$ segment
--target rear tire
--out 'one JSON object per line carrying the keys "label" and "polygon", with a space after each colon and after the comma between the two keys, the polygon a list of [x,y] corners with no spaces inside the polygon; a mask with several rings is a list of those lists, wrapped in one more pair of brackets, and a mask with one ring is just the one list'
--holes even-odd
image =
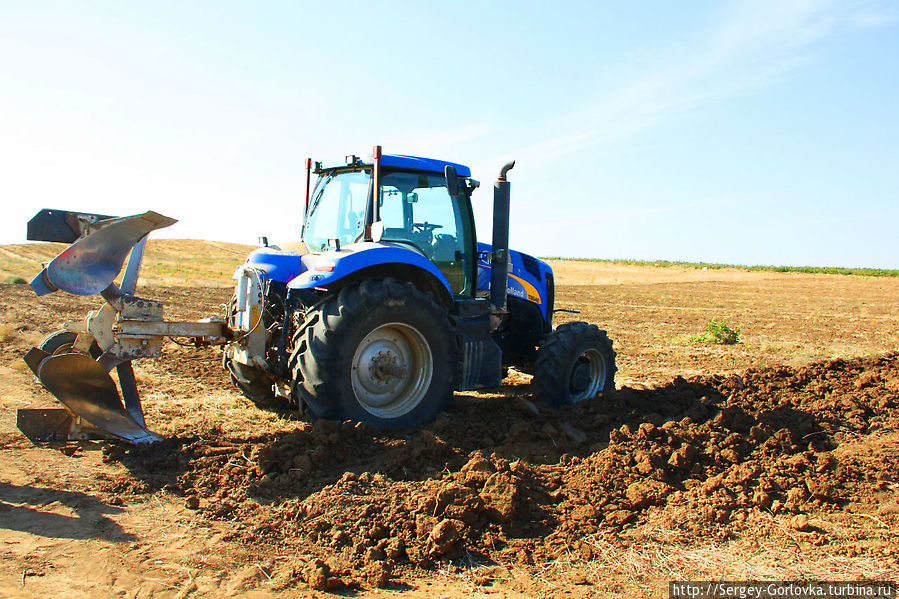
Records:
{"label": "rear tire", "polygon": [[547,335],[537,354],[534,379],[537,397],[555,406],[570,405],[594,397],[600,393],[615,390],[614,378],[616,369],[613,345],[606,332],[594,325],[583,322],[564,323]]}
{"label": "rear tire", "polygon": [[310,415],[317,418],[358,421],[385,428],[413,428],[427,423],[443,410],[451,398],[458,360],[458,351],[446,310],[437,304],[432,297],[411,284],[386,279],[366,281],[346,287],[311,310],[294,337],[294,348],[291,359],[295,391]]}

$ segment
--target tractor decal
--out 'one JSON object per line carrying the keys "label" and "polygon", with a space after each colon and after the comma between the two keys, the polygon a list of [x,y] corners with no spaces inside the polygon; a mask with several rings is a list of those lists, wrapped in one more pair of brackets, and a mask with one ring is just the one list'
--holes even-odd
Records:
{"label": "tractor decal", "polygon": [[[513,296],[528,300],[542,306],[542,299],[538,291],[535,286],[521,277],[511,273],[509,275],[508,293]],[[479,262],[478,267],[486,272],[490,271],[491,267],[483,262]],[[479,280],[482,279],[479,272]],[[489,274],[486,278],[489,282]]]}
{"label": "tractor decal", "polygon": [[[525,280],[509,272],[509,277],[520,284],[523,288],[526,299],[539,305],[543,302],[539,294],[539,293],[534,286]],[[510,293],[518,295],[518,294],[512,285],[509,288]]]}

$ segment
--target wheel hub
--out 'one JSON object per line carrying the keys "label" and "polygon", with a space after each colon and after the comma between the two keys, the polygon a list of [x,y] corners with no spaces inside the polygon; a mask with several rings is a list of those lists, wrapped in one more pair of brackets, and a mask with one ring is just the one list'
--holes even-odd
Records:
{"label": "wheel hub", "polygon": [[395,418],[413,410],[427,393],[433,373],[433,358],[427,342],[424,337],[416,328],[404,323],[388,323],[373,330],[360,342],[353,357],[351,378],[353,391],[364,409],[374,415],[383,418]]}
{"label": "wheel hub", "polygon": [[573,402],[589,399],[595,396],[604,388],[607,374],[605,363],[597,350],[591,348],[582,353],[575,362],[569,378],[569,394]]}
{"label": "wheel hub", "polygon": [[573,390],[580,393],[586,391],[591,381],[591,377],[590,368],[588,364],[584,362],[580,362],[576,364],[572,373],[571,382],[572,391]]}
{"label": "wheel hub", "polygon": [[379,384],[387,384],[393,379],[402,379],[407,376],[408,370],[404,365],[399,363],[399,356],[389,349],[385,351],[378,351],[378,356],[372,357],[369,371],[371,378]]}

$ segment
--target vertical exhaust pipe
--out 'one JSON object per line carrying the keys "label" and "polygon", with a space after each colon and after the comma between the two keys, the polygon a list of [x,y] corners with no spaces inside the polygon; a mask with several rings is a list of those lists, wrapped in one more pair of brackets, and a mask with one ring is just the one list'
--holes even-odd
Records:
{"label": "vertical exhaust pipe", "polygon": [[507,174],[514,166],[515,162],[511,161],[503,166],[494,187],[493,238],[492,245],[490,298],[491,310],[496,314],[501,315],[506,312],[509,254],[510,184],[507,179]]}
{"label": "vertical exhaust pipe", "polygon": [[312,162],[311,158],[306,158],[305,163],[305,205],[304,220],[308,214],[309,210],[311,187],[310,188],[311,178]]}
{"label": "vertical exhaust pipe", "polygon": [[373,149],[373,160],[371,186],[370,206],[367,212],[364,230],[364,241],[374,241],[376,236],[380,241],[380,234],[375,235],[375,224],[380,221],[380,208],[379,204],[380,192],[382,146],[376,145]]}

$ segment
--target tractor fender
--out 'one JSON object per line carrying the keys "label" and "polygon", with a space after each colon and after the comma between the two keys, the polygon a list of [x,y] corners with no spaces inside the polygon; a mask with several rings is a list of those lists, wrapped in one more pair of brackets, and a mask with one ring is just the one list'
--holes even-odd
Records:
{"label": "tractor fender", "polygon": [[353,282],[368,279],[388,277],[411,282],[423,291],[431,293],[437,302],[447,307],[454,305],[451,287],[445,277],[435,265],[423,255],[411,249],[384,243],[362,242],[317,254],[307,254],[301,258],[306,269],[288,283],[288,289],[303,289],[322,288],[333,291]]}

